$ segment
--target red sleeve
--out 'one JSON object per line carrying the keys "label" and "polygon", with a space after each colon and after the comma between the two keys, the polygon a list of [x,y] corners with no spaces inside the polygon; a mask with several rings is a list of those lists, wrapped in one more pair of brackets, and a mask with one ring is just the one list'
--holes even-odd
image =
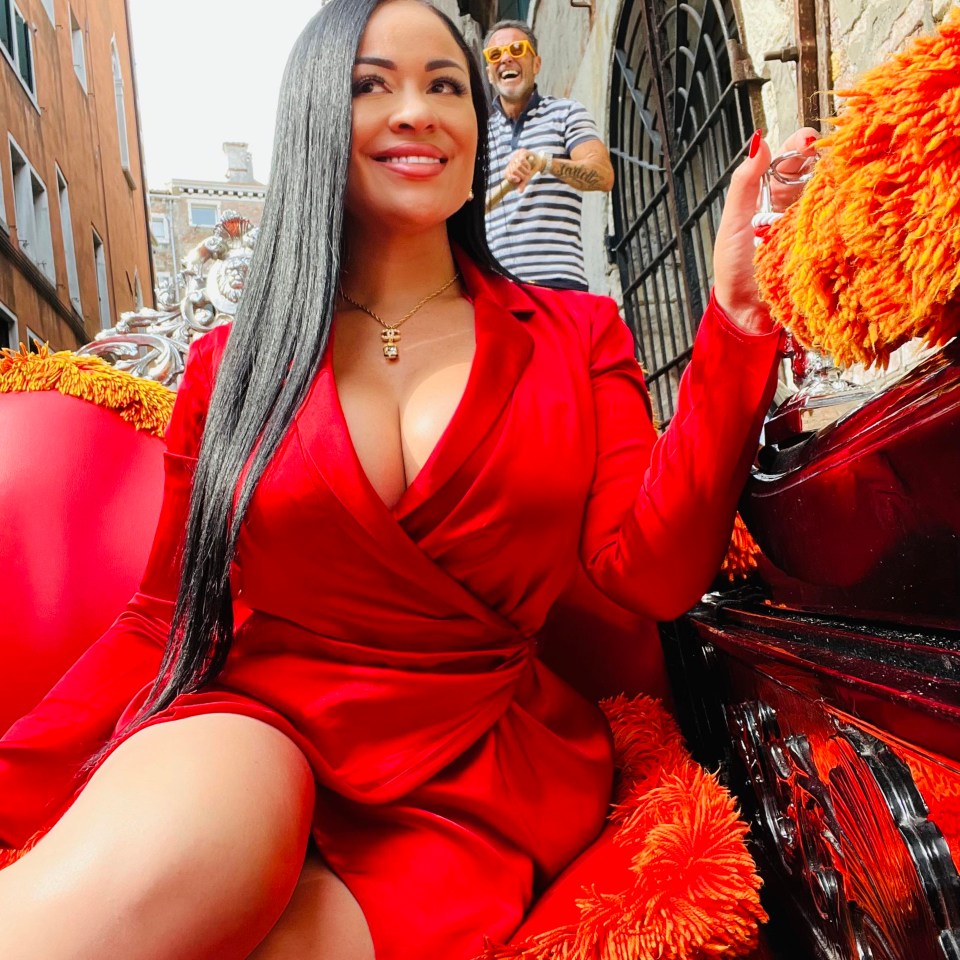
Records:
{"label": "red sleeve", "polygon": [[211,387],[210,369],[198,344],[191,348],[166,437],[164,494],[158,527],[140,589],[108,631],[77,661],[34,710],[12,726],[0,743],[0,847],[21,848],[34,833],[58,816],[79,785],[76,776],[82,765],[108,741],[121,714],[138,692],[155,679],[168,634],[179,582],[179,549],[187,521],[192,480]]}
{"label": "red sleeve", "polygon": [[715,576],[730,540],[737,502],[755,454],[763,417],[775,389],[780,332],[754,336],[738,329],[712,298],[697,333],[691,362],[681,380],[676,413],[667,430],[658,439],[650,420],[649,402],[631,336],[611,299],[601,298],[592,326],[591,371],[596,410],[597,466],[585,516],[580,553],[588,575],[602,592],[620,605],[658,620],[674,619],[695,603]]}

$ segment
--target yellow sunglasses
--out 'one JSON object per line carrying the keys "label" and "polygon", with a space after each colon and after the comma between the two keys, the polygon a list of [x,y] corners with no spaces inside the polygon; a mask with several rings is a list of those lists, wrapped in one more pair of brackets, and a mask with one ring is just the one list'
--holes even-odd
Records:
{"label": "yellow sunglasses", "polygon": [[492,64],[496,64],[503,58],[504,54],[508,54],[512,59],[518,59],[525,55],[529,52],[532,56],[536,56],[536,52],[531,43],[527,39],[515,41],[501,46],[491,46],[483,49],[483,55],[487,62]]}

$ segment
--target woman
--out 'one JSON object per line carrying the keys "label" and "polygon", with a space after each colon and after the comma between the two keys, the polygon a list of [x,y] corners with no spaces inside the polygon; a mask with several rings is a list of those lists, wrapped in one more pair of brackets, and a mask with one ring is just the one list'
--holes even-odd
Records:
{"label": "woman", "polygon": [[695,600],[718,566],[775,376],[778,339],[753,283],[751,214],[769,151],[759,142],[735,177],[718,240],[716,301],[706,312],[673,427],[657,443],[629,334],[610,300],[517,285],[500,274],[483,236],[485,103],[477,68],[452,24],[421,0],[330,0],[298,40],[283,82],[272,187],[242,308],[232,328],[215,330],[192,348],[168,435],[167,478],[159,529],[141,589],[117,623],[0,745],[0,844],[13,850],[43,839],[0,874],[0,955],[6,959],[307,957],[340,960],[471,957],[487,935],[507,938],[536,892],[597,835],[603,821],[612,778],[609,735],[598,711],[546,669],[535,656],[536,631],[579,562],[609,597],[656,618],[673,617]]}

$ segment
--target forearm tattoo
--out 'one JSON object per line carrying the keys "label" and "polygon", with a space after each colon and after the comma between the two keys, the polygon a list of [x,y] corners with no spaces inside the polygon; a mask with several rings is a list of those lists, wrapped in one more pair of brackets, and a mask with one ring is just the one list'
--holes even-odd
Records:
{"label": "forearm tattoo", "polygon": [[586,191],[602,189],[602,176],[597,170],[585,165],[571,161],[554,158],[551,162],[550,171],[553,175],[579,190]]}

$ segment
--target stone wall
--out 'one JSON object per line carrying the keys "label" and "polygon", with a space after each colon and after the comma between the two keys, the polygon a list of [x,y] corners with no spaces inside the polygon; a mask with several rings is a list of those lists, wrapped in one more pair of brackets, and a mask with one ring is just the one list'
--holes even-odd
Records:
{"label": "stone wall", "polygon": [[841,88],[863,71],[879,64],[903,46],[906,39],[920,32],[930,30],[944,18],[954,0],[835,0],[831,0],[832,74],[837,87]]}
{"label": "stone wall", "polygon": [[743,43],[754,64],[755,71],[767,81],[762,88],[763,117],[758,120],[773,145],[781,143],[799,124],[796,67],[794,63],[779,61],[764,62],[764,54],[778,50],[794,42],[794,0],[739,0]]}

